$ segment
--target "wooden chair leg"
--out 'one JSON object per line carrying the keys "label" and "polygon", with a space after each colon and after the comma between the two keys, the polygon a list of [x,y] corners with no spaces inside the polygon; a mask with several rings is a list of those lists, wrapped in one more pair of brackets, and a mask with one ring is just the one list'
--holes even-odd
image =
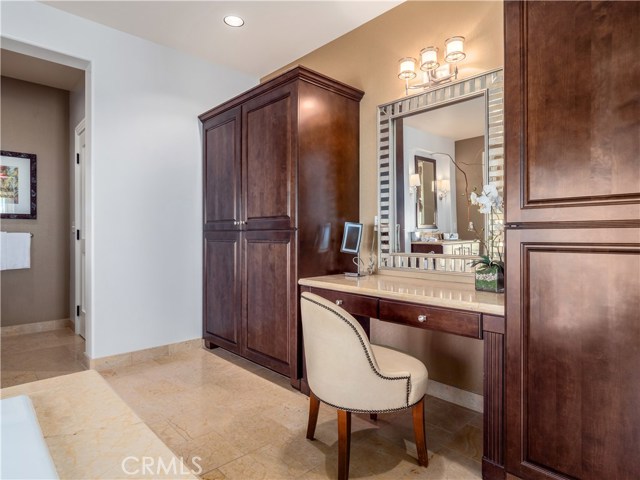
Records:
{"label": "wooden chair leg", "polygon": [[370,419],[373,421],[377,421],[378,417],[379,416],[375,413],[371,413],[370,415]]}
{"label": "wooden chair leg", "polygon": [[313,441],[317,422],[320,404],[320,400],[310,391],[310,400],[309,411],[308,424],[306,438]]}
{"label": "wooden chair leg", "polygon": [[348,480],[349,473],[350,451],[351,421],[351,412],[338,409],[338,436],[339,434],[338,443],[339,448],[338,463],[338,480]]}
{"label": "wooden chair leg", "polygon": [[426,467],[428,466],[428,456],[424,424],[424,396],[419,402],[412,407],[413,424],[419,465]]}

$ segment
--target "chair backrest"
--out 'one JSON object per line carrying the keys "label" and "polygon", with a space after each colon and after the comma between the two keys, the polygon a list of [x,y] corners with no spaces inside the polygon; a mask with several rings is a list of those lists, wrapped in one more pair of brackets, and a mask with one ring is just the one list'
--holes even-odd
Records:
{"label": "chair backrest", "polygon": [[[376,360],[365,332],[359,323],[346,311],[318,295],[304,292],[301,297],[301,307],[304,348],[308,383],[313,393],[324,402],[345,410],[358,411],[378,410],[379,401],[374,397],[382,395],[389,396],[390,383],[395,383],[398,388],[398,401],[393,400],[392,404],[406,404],[407,378],[406,373],[392,376],[382,374]],[[397,379],[400,382],[389,382]]]}

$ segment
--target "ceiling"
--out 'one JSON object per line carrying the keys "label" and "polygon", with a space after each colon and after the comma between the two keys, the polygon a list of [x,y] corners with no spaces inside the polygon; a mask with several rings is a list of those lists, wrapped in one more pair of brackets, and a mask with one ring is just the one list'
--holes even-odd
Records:
{"label": "ceiling", "polygon": [[421,130],[438,136],[450,138],[455,141],[481,136],[485,135],[485,124],[486,118],[485,101],[483,97],[477,97],[475,98],[432,110],[408,117],[405,117],[403,125]]}
{"label": "ceiling", "polygon": [[2,76],[13,78],[65,90],[71,91],[83,81],[85,72],[82,70],[11,51],[3,49],[0,52],[0,63]]}
{"label": "ceiling", "polygon": [[[262,77],[286,65],[378,16],[402,2],[381,0],[313,1],[292,1],[50,1],[42,2],[51,6],[113,28],[201,58],[215,64],[223,65],[257,77]],[[223,17],[230,14],[241,16],[246,24],[240,28],[229,27],[223,23]]]}

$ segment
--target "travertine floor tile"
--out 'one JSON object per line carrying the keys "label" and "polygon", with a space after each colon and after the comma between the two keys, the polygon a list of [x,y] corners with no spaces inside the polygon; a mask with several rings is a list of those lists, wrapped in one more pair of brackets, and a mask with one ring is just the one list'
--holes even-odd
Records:
{"label": "travertine floor tile", "polygon": [[[131,407],[175,453],[188,463],[195,456],[200,457],[203,469],[202,478],[213,480],[232,479],[324,479],[337,477],[337,425],[335,409],[322,404],[314,441],[305,440],[309,399],[291,388],[288,379],[220,349],[211,351],[194,350],[155,360],[133,367],[119,367],[101,373]],[[378,422],[371,421],[368,415],[353,415],[350,477],[384,479],[417,478],[428,480],[461,480],[481,478],[481,427],[482,415],[431,397],[426,401],[426,427],[430,461],[429,469],[417,465],[411,411],[380,415]]]}
{"label": "travertine floor tile", "polygon": [[[172,451],[188,464],[197,456],[202,467],[202,478],[210,480],[237,479],[324,479],[337,477],[337,426],[335,409],[322,404],[314,441],[305,440],[309,399],[291,388],[288,379],[221,349],[210,351],[195,349],[127,366],[111,368],[100,373],[136,413]],[[417,465],[414,435],[410,411],[379,415],[378,422],[371,421],[367,415],[352,415],[352,453],[350,478],[450,480],[481,479],[482,435],[482,415],[429,396],[425,408],[427,440],[431,465],[426,469]],[[84,341],[67,330],[15,336],[2,339],[2,387],[81,370],[82,366],[75,361],[75,352],[84,350]],[[64,420],[52,423],[64,433],[69,429],[81,431],[82,418],[69,410]],[[64,411],[64,394],[60,395],[56,411]],[[63,454],[64,445],[55,445],[56,455]],[[105,416],[116,414],[106,405]]]}
{"label": "travertine floor tile", "polygon": [[77,360],[77,352],[84,352],[85,341],[69,328],[64,329],[26,334],[4,336],[0,337],[1,357],[0,368],[1,384],[3,388],[85,370],[84,366]]}

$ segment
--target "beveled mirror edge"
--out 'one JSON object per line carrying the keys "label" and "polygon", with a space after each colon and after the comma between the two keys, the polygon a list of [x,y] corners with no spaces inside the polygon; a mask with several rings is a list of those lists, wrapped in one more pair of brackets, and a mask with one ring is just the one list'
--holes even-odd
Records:
{"label": "beveled mirror edge", "polygon": [[[391,186],[395,181],[391,165],[391,157],[393,125],[392,121],[398,117],[411,115],[437,107],[457,102],[480,95],[485,96],[487,121],[487,160],[488,182],[496,185],[499,191],[504,191],[504,79],[503,68],[498,68],[436,88],[380,105],[377,112],[378,192],[378,268],[381,273],[394,271],[411,272],[419,276],[425,273],[445,273],[449,276],[469,276],[474,274],[464,256],[433,254],[397,253],[391,252],[391,213],[394,203]],[[497,218],[484,228],[491,230],[501,228],[502,218]],[[469,260],[476,257],[468,256]]]}

